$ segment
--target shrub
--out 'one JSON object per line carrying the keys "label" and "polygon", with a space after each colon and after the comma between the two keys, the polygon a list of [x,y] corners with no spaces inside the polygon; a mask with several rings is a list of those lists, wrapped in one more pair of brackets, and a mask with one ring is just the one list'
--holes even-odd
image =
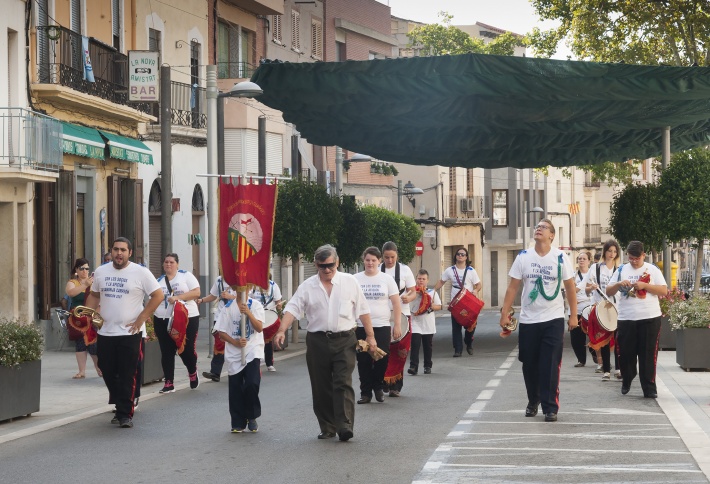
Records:
{"label": "shrub", "polygon": [[4,318],[0,320],[0,366],[11,367],[17,366],[23,362],[39,360],[41,358],[43,345],[43,338],[41,332],[35,325],[16,319],[9,320]]}
{"label": "shrub", "polygon": [[710,299],[705,296],[695,296],[686,300],[682,300],[670,306],[669,312],[671,328],[674,330],[685,328],[706,328],[710,327]]}
{"label": "shrub", "polygon": [[686,300],[685,293],[677,288],[673,288],[666,296],[659,297],[659,302],[662,312],[662,316],[668,316],[671,306],[681,301]]}

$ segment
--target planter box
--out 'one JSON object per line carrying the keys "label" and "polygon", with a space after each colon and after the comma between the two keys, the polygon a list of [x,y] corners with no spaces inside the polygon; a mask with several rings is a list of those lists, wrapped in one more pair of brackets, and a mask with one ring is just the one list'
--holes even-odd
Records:
{"label": "planter box", "polygon": [[144,356],[141,369],[141,382],[143,385],[162,380],[164,377],[161,361],[161,353],[158,341],[145,341],[145,347]]}
{"label": "planter box", "polygon": [[710,351],[707,350],[710,348],[710,329],[706,328],[684,328],[676,331],[676,360],[680,367],[686,370],[695,369],[710,369]]}
{"label": "planter box", "polygon": [[669,317],[666,316],[662,318],[658,346],[659,350],[676,350],[676,337],[675,332],[671,330],[670,321]]}
{"label": "planter box", "polygon": [[30,362],[25,362],[17,367],[9,368],[0,366],[0,411],[0,421],[23,416],[28,416],[32,413],[40,410],[41,359]]}

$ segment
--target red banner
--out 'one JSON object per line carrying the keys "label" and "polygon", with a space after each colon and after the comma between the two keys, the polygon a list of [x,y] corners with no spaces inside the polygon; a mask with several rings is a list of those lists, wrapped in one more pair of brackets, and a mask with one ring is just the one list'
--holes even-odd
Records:
{"label": "red banner", "polygon": [[240,185],[235,177],[233,185],[230,178],[220,178],[218,185],[219,211],[218,237],[219,245],[220,269],[225,282],[236,290],[247,290],[251,284],[264,288],[269,288],[269,276],[271,251],[277,194],[277,184],[254,184]]}

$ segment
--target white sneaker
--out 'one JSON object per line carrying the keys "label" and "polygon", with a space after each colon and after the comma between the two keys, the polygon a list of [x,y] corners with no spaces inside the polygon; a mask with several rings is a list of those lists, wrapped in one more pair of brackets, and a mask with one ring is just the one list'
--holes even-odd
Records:
{"label": "white sneaker", "polygon": [[621,380],[622,378],[620,370],[616,370],[615,373],[615,375],[616,379]]}
{"label": "white sneaker", "polygon": [[271,372],[275,372],[276,370],[274,366],[267,366],[267,371]]}
{"label": "white sneaker", "polygon": [[602,381],[609,381],[610,379],[610,372],[606,372],[602,377]]}
{"label": "white sneaker", "polygon": [[595,373],[603,373],[602,365],[597,365],[597,368],[595,369]]}

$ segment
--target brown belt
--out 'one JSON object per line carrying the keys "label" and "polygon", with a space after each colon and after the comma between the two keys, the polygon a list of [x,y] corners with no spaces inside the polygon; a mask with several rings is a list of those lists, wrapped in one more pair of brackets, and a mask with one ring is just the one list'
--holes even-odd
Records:
{"label": "brown belt", "polygon": [[324,335],[328,338],[333,338],[346,337],[350,336],[354,333],[355,329],[353,328],[354,329],[343,331],[315,331],[312,333],[317,334]]}

